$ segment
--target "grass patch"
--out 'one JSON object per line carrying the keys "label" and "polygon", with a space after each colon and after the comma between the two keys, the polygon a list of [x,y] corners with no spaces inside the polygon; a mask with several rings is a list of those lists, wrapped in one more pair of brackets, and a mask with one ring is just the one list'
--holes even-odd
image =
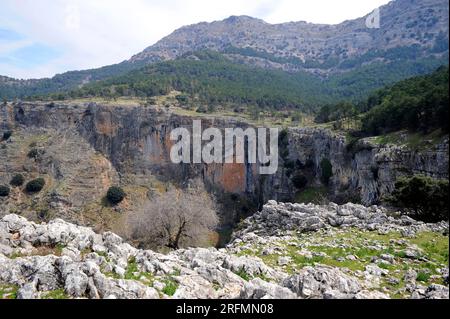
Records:
{"label": "grass patch", "polygon": [[415,238],[409,239],[410,242],[417,245],[418,247],[422,249],[424,254],[428,259],[438,261],[436,262],[442,263],[449,264],[449,237],[444,235],[433,232],[420,232]]}
{"label": "grass patch", "polygon": [[164,281],[165,285],[162,291],[165,294],[169,296],[173,296],[178,288],[179,285],[178,284],[174,279],[173,277],[169,277]]}
{"label": "grass patch", "polygon": [[18,286],[14,285],[6,284],[0,284],[0,299],[16,299],[17,297]]}
{"label": "grass patch", "polygon": [[125,272],[124,279],[129,280],[133,280],[140,281],[149,286],[153,286],[154,278],[153,274],[139,271],[136,261],[135,257],[131,257],[128,262],[128,265]]}
{"label": "grass patch", "polygon": [[56,289],[58,290],[54,290],[46,292],[42,295],[42,299],[69,299],[69,296],[65,293],[64,289]]}
{"label": "grass patch", "polygon": [[319,204],[323,203],[327,196],[327,192],[328,192],[326,187],[308,187],[303,190],[299,191],[295,194],[295,199],[294,199],[296,203],[310,203]]}
{"label": "grass patch", "polygon": [[[334,228],[327,230],[323,229],[315,232],[297,234],[296,238],[288,241],[281,239],[271,243],[271,248],[279,247],[278,253],[264,254],[261,253],[269,247],[257,244],[241,250],[237,255],[242,256],[259,256],[265,264],[276,269],[281,269],[290,274],[295,273],[306,266],[313,266],[319,264],[349,269],[353,271],[364,271],[367,265],[374,265],[373,258],[378,259],[375,265],[390,272],[385,276],[381,277],[380,287],[375,289],[387,293],[393,298],[410,298],[410,293],[401,289],[405,287],[404,278],[407,271],[412,270],[418,272],[417,281],[428,285],[433,283],[444,284],[440,269],[448,266],[448,255],[449,247],[448,236],[433,232],[418,232],[415,238],[404,237],[397,231],[381,234],[375,231],[368,231],[355,228]],[[405,250],[416,246],[422,250],[421,256],[426,259],[416,259],[406,258]],[[283,255],[291,258],[292,262],[285,266],[278,265],[278,259]],[[383,253],[395,256],[392,263],[384,262],[379,259]],[[250,276],[242,271],[236,274],[248,281]],[[346,259],[349,255],[357,256],[356,260]]]}
{"label": "grass patch", "polygon": [[241,270],[235,271],[236,276],[237,275],[246,281],[248,281],[252,278],[251,277],[243,268],[239,269]]}
{"label": "grass patch", "polygon": [[427,134],[419,133],[411,133],[407,131],[400,131],[378,136],[371,138],[371,141],[377,144],[384,145],[392,144],[393,145],[404,145],[411,149],[418,150],[425,150],[436,145],[437,144],[442,141],[442,137],[446,135],[439,129]]}
{"label": "grass patch", "polygon": [[417,276],[416,280],[422,282],[427,283],[429,280],[431,275],[429,273],[423,272],[419,272],[417,275]]}

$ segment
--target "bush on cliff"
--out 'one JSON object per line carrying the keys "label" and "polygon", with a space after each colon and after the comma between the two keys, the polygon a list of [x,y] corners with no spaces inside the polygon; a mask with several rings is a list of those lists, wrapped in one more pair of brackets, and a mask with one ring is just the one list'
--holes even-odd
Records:
{"label": "bush on cliff", "polygon": [[321,179],[323,183],[323,184],[328,185],[329,181],[333,174],[332,169],[332,165],[329,159],[323,158],[320,163],[321,171]]}
{"label": "bush on cliff", "polygon": [[126,194],[122,188],[115,186],[113,186],[108,189],[107,194],[106,196],[108,201],[112,204],[115,205],[121,202],[122,202],[126,195]]}
{"label": "bush on cliff", "polygon": [[12,136],[12,131],[7,131],[3,133],[3,135],[2,139],[6,141],[7,140]]}
{"label": "bush on cliff", "polygon": [[10,183],[11,186],[18,187],[22,186],[25,180],[23,175],[21,174],[15,174],[11,180]]}
{"label": "bush on cliff", "polygon": [[26,191],[30,193],[36,193],[42,190],[45,184],[45,180],[42,178],[38,178],[28,182],[26,185]]}
{"label": "bush on cliff", "polygon": [[27,157],[30,158],[37,159],[39,155],[39,153],[38,149],[34,148],[33,148],[28,152]]}
{"label": "bush on cliff", "polygon": [[9,196],[10,190],[10,188],[9,187],[4,185],[0,185],[0,197],[5,197]]}
{"label": "bush on cliff", "polygon": [[433,178],[421,175],[417,175],[410,177],[404,177],[399,179],[395,184],[395,188],[389,199],[395,206],[403,208],[409,212],[409,215],[414,218],[426,222],[437,222],[443,220],[448,220],[449,216],[449,207],[448,203],[449,187],[449,181],[441,179],[433,179]]}
{"label": "bush on cliff", "polygon": [[301,173],[298,172],[293,176],[292,181],[293,185],[298,189],[302,189],[303,188],[307,185],[308,181],[306,177]]}

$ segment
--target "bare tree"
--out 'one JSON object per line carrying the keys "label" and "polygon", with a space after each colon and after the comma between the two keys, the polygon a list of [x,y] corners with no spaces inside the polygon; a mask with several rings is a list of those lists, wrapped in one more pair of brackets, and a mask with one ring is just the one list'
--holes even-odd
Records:
{"label": "bare tree", "polygon": [[201,187],[196,186],[187,190],[171,189],[153,199],[148,201],[138,210],[127,217],[126,226],[129,238],[138,241],[142,246],[159,247],[164,246],[174,249],[178,249],[182,247],[197,246],[205,242],[210,232],[214,230],[217,225],[218,221],[215,204],[211,196]]}

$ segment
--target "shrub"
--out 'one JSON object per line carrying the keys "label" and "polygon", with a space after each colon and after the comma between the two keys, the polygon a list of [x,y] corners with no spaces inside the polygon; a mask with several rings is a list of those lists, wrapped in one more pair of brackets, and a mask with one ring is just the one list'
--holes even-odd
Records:
{"label": "shrub", "polygon": [[424,282],[428,282],[428,279],[429,281],[431,275],[427,273],[423,272],[419,272],[417,275],[417,276],[416,280],[419,281]]}
{"label": "shrub", "polygon": [[208,109],[204,106],[199,106],[201,107],[197,108],[196,112],[199,113],[207,113],[208,111]]}
{"label": "shrub", "polygon": [[332,165],[329,159],[323,158],[320,164],[321,170],[321,178],[322,182],[326,185],[328,185],[330,179],[333,174],[332,169]]}
{"label": "shrub", "polygon": [[188,96],[186,95],[181,94],[179,95],[178,95],[174,98],[176,98],[178,102],[183,103],[187,103],[188,101]]}
{"label": "shrub", "polygon": [[0,185],[0,197],[5,197],[9,196],[10,190],[10,188],[9,187],[4,185]]}
{"label": "shrub", "polygon": [[399,179],[395,184],[395,188],[389,199],[392,204],[398,207],[403,208],[408,211],[409,215],[417,219],[427,222],[437,222],[443,220],[448,220],[449,216],[448,196],[449,192],[449,181],[442,179],[433,179],[433,178],[421,175],[417,175],[410,177],[404,177]]}
{"label": "shrub", "polygon": [[12,135],[12,131],[7,131],[3,133],[3,140],[5,140],[5,141],[9,139]]}
{"label": "shrub", "polygon": [[174,280],[171,278],[170,278],[165,281],[165,285],[162,291],[165,294],[169,296],[173,296],[178,288],[178,283]]}
{"label": "shrub", "polygon": [[28,182],[26,185],[26,191],[30,193],[34,193],[38,192],[42,190],[45,184],[45,180],[42,178],[38,178]]}
{"label": "shrub", "polygon": [[11,180],[10,183],[10,185],[17,187],[18,187],[22,186],[25,180],[22,174],[15,174]]}
{"label": "shrub", "polygon": [[370,169],[372,173],[374,180],[378,180],[379,174],[379,167],[375,165],[374,165],[370,167]]}
{"label": "shrub", "polygon": [[110,203],[115,205],[116,204],[120,203],[124,199],[126,195],[122,188],[115,186],[113,186],[109,188],[107,192],[107,198]]}
{"label": "shrub", "polygon": [[308,181],[306,177],[302,174],[298,172],[293,176],[292,181],[293,185],[298,189],[304,188],[307,185]]}
{"label": "shrub", "polygon": [[34,148],[32,149],[28,152],[27,156],[30,158],[36,159],[39,155],[39,153],[38,149]]}

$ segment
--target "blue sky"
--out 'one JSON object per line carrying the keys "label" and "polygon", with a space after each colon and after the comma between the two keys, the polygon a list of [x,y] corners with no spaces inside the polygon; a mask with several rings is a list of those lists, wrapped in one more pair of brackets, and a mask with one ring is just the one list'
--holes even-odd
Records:
{"label": "blue sky", "polygon": [[34,78],[49,77],[62,72],[96,67],[120,62],[139,52],[181,26],[198,22],[220,20],[232,15],[248,15],[260,18],[271,23],[277,23],[301,20],[316,23],[337,23],[364,15],[381,5],[386,4],[389,0],[247,0],[219,0],[51,0],[0,0],[0,74],[18,78]]}

